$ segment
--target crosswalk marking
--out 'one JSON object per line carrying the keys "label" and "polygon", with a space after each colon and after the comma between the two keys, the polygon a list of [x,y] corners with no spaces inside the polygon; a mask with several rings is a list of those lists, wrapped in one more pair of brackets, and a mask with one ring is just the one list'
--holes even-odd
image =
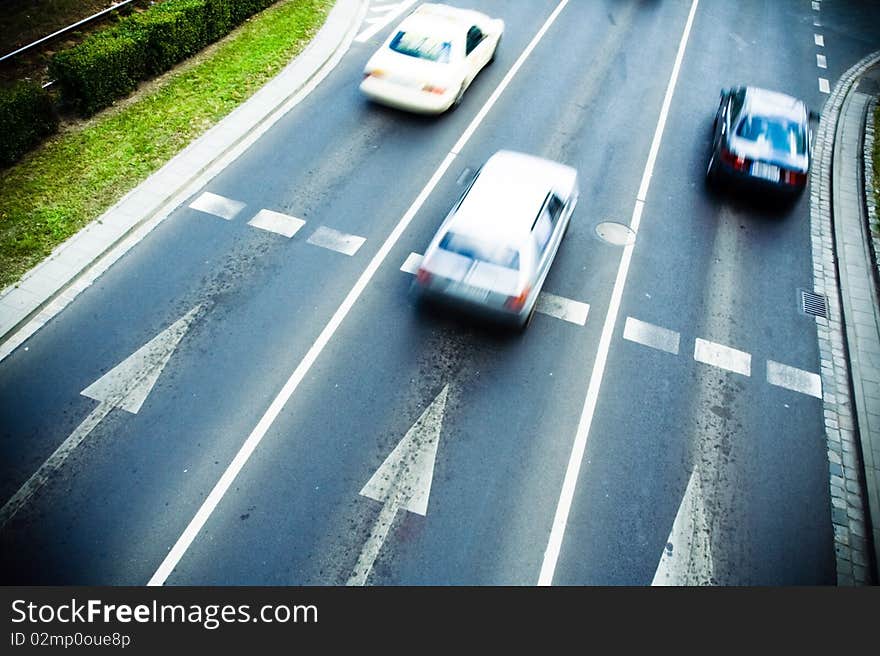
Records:
{"label": "crosswalk marking", "polygon": [[261,209],[248,223],[248,224],[261,229],[283,235],[289,238],[293,237],[300,228],[305,224],[304,220],[281,213],[265,209]]}
{"label": "crosswalk marking", "polygon": [[770,360],[767,360],[767,380],[770,384],[822,399],[822,388],[821,377],[816,374]]}
{"label": "crosswalk marking", "polygon": [[680,334],[677,332],[629,317],[627,317],[623,335],[624,339],[676,355],[679,353]]}
{"label": "crosswalk marking", "polygon": [[343,233],[328,227],[321,226],[308,238],[307,242],[313,245],[335,251],[350,256],[354,255],[366,240],[360,236]]}
{"label": "crosswalk marking", "polygon": [[190,208],[216,216],[227,220],[231,220],[245,207],[245,203],[230,199],[220,195],[209,192],[203,192],[200,196],[189,205]]}
{"label": "crosswalk marking", "polygon": [[695,344],[694,359],[699,362],[714,366],[750,377],[751,354],[706,340],[697,338]]}

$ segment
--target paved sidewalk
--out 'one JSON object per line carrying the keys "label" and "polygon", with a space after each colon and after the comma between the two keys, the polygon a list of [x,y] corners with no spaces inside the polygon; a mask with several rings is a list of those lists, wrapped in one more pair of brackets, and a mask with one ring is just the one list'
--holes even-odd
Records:
{"label": "paved sidewalk", "polygon": [[827,297],[827,318],[817,317],[824,396],[830,482],[832,523],[834,528],[838,586],[876,584],[880,519],[880,396],[880,279],[868,222],[867,199],[863,174],[865,157],[864,141],[869,105],[880,78],[880,52],[864,58],[841,78],[825,105],[816,143],[811,193],[815,291]]}
{"label": "paved sidewalk", "polygon": [[203,186],[244,151],[297,103],[329,73],[347,51],[366,13],[367,0],[337,0],[322,28],[302,53],[265,86],[128,194],[100,217],[55,249],[47,259],[23,276],[20,282],[0,292],[0,361],[62,309],[186,199]]}

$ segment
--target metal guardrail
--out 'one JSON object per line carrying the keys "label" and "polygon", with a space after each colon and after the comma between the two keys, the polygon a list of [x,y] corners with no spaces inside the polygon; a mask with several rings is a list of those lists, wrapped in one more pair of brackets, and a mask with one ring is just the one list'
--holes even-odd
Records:
{"label": "metal guardrail", "polygon": [[136,0],[123,0],[110,7],[95,14],[57,31],[36,41],[0,57],[0,63],[35,47],[74,29],[86,24],[135,1]]}

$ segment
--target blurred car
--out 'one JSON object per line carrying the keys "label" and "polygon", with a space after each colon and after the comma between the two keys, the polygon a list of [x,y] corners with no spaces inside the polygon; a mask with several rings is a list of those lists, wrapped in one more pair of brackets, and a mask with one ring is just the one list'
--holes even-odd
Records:
{"label": "blurred car", "polygon": [[465,91],[479,72],[494,59],[498,44],[504,30],[504,20],[491,18],[483,13],[435,3],[425,3],[418,7],[404,19],[383,44],[370,58],[365,66],[360,90],[374,101],[400,109],[423,113],[442,113],[460,102]]}
{"label": "blurred car", "polygon": [[540,291],[568,227],[579,193],[577,171],[572,167],[524,153],[502,150],[491,156],[479,170],[456,204],[451,209],[427,248],[417,271],[415,284],[427,297],[446,301],[524,328],[530,323]]}
{"label": "blurred car", "polygon": [[723,90],[714,122],[712,148],[706,176],[710,184],[724,180],[738,180],[759,187],[797,194],[803,191],[808,180],[812,136],[810,121],[819,115],[808,110],[803,101],[779,92],[748,86]]}

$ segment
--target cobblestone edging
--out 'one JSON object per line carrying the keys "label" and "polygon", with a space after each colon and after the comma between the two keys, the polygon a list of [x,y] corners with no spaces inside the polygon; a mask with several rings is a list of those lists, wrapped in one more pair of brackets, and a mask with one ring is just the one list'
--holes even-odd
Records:
{"label": "cobblestone edging", "polygon": [[877,97],[872,97],[868,103],[864,139],[863,175],[868,219],[868,225],[872,246],[872,254],[876,271],[880,280],[880,260],[877,255],[880,251],[880,226],[878,226],[878,211],[874,189],[873,152],[875,136],[874,112],[877,106]]}
{"label": "cobblestone edging", "polygon": [[816,134],[810,183],[811,207],[811,236],[815,292],[827,296],[828,318],[816,317],[823,390],[824,411],[838,586],[869,585],[871,581],[869,545],[865,520],[867,505],[865,497],[855,425],[854,406],[850,385],[850,373],[845,344],[845,330],[842,320],[832,209],[832,163],[836,128],[841,108],[848,92],[860,75],[880,60],[880,54],[875,53],[863,59],[845,73],[836,84],[822,109],[822,117]]}

